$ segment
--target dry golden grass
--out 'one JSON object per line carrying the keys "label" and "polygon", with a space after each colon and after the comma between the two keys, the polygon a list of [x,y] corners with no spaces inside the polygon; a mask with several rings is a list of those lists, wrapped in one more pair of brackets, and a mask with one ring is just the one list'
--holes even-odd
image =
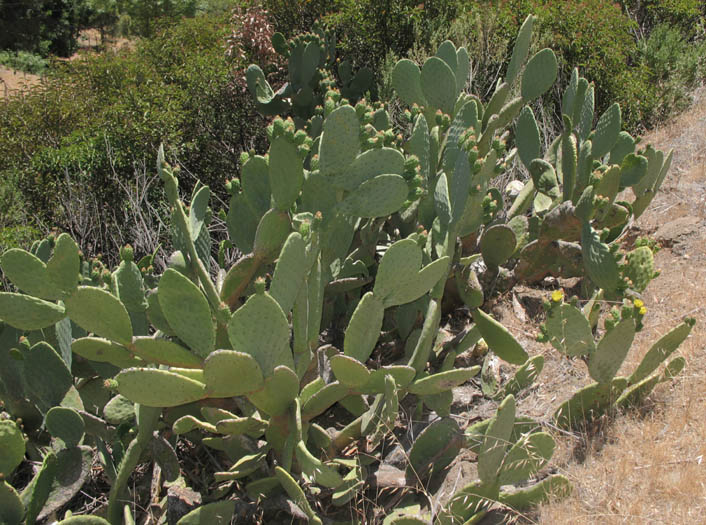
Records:
{"label": "dry golden grass", "polygon": [[568,500],[540,507],[537,522],[549,524],[696,524],[706,522],[706,351],[706,318],[704,304],[706,293],[706,201],[706,93],[700,91],[694,106],[682,116],[646,137],[645,141],[663,149],[675,148],[675,161],[663,191],[636,225],[639,234],[652,233],[670,221],[689,216],[698,226],[679,239],[678,243],[659,251],[656,263],[663,273],[650,284],[644,295],[649,311],[644,330],[636,341],[638,350],[623,370],[632,370],[652,342],[688,315],[698,319],[692,334],[679,350],[688,362],[684,375],[671,385],[660,385],[639,412],[626,413],[605,425],[593,436],[582,435],[562,439],[562,448],[579,450],[582,461],[574,460],[565,464],[562,471],[573,481],[575,492]]}

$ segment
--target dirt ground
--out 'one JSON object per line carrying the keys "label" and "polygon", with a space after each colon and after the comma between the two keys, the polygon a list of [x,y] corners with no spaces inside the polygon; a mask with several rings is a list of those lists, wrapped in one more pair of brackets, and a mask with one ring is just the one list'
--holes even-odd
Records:
{"label": "dirt ground", "polygon": [[[40,76],[10,69],[0,65],[0,100],[7,97],[20,94],[29,88],[42,82]],[[88,29],[81,32],[78,41],[78,51],[69,58],[60,60],[74,60],[80,57],[86,53],[97,52],[101,49],[101,41],[100,32],[95,29]],[[134,47],[136,41],[123,38],[118,38],[108,37],[104,43],[106,48],[113,51],[117,51]]]}
{"label": "dirt ground", "polygon": [[41,79],[39,76],[10,69],[0,65],[0,99],[19,93],[30,87],[39,83]]}

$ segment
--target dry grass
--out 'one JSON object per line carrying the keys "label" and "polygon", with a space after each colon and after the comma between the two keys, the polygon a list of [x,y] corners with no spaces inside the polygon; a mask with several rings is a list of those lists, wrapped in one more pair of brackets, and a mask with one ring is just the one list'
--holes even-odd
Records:
{"label": "dry grass", "polygon": [[[678,351],[688,362],[685,374],[673,384],[659,386],[642,409],[619,417],[593,436],[577,436],[585,452],[585,460],[566,463],[564,472],[574,483],[575,495],[564,501],[539,508],[539,523],[608,524],[687,524],[703,523],[706,510],[706,358],[705,352],[706,320],[704,301],[706,294],[706,212],[706,94],[703,90],[697,94],[697,102],[689,111],[644,139],[662,149],[675,148],[675,159],[664,190],[636,225],[639,234],[661,232],[660,227],[678,218],[691,217],[698,226],[658,253],[656,262],[663,273],[650,284],[644,295],[649,311],[645,329],[635,343],[639,349],[622,370],[632,370],[653,341],[672,327],[685,315],[696,317],[697,323],[690,337]],[[563,440],[563,448],[574,446],[574,442]]]}

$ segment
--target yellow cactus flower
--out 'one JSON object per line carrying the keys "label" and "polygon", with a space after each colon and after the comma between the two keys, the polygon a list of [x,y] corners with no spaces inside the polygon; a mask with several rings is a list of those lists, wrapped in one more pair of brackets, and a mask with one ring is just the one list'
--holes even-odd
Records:
{"label": "yellow cactus flower", "polygon": [[645,306],[641,306],[643,307],[640,307],[639,312],[640,315],[645,315],[647,312],[647,308]]}
{"label": "yellow cactus flower", "polygon": [[556,290],[552,292],[551,297],[552,301],[555,302],[559,302],[563,299],[564,295],[564,294],[563,290]]}
{"label": "yellow cactus flower", "polygon": [[640,308],[644,307],[644,303],[643,301],[639,299],[635,299],[633,302],[633,304],[636,308]]}

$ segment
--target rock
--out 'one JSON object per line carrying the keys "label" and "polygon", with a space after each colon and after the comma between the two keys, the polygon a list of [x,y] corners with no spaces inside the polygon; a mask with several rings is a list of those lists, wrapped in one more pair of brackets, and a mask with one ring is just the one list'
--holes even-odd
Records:
{"label": "rock", "polygon": [[678,218],[663,225],[656,231],[654,237],[662,246],[670,248],[685,241],[689,237],[697,233],[705,227],[704,221],[698,217],[690,216]]}

